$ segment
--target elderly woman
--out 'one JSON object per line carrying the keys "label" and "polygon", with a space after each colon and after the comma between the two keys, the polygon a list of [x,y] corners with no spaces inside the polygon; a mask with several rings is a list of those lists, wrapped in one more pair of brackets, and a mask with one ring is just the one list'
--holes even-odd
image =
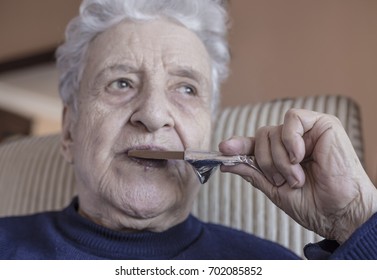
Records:
{"label": "elderly woman", "polygon": [[[58,67],[61,72],[60,92],[64,105],[62,151],[65,158],[73,165],[77,182],[78,197],[64,211],[44,213],[25,217],[3,218],[0,223],[0,258],[29,259],[297,259],[296,255],[281,246],[245,233],[217,225],[203,223],[189,214],[200,184],[190,166],[181,161],[140,159],[128,156],[130,150],[208,150],[218,102],[220,83],[227,76],[226,13],[219,0],[134,1],[130,0],[86,0],[81,6],[80,15],[68,25],[66,42],[57,51]],[[301,224],[325,237],[324,242],[307,246],[307,258],[377,258],[377,215],[377,191],[365,173],[339,121],[333,117],[309,111],[292,110],[287,113],[283,125],[261,128],[254,137],[246,138],[234,137],[219,144],[220,151],[227,155],[247,154],[254,155],[264,175],[243,164],[231,167],[222,166],[222,171],[241,175],[262,191],[273,201]]]}

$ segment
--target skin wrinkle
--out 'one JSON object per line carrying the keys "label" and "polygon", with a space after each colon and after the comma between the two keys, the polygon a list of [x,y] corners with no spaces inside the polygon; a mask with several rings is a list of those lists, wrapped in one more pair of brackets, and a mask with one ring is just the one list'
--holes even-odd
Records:
{"label": "skin wrinkle", "polygon": [[[356,223],[357,219],[351,218],[356,215],[351,212],[360,208],[359,201],[364,201],[360,197],[362,193],[359,186],[358,190],[358,194],[353,195],[353,199],[339,209],[339,206],[333,210],[332,204],[327,207],[324,205],[318,205],[315,195],[312,200],[316,207],[313,209],[323,209],[323,213],[333,213],[329,215],[325,215],[321,212],[316,211],[318,217],[323,217],[318,220],[312,219],[307,216],[303,216],[298,222],[302,223],[305,221],[311,221],[314,223],[308,227],[311,228],[322,229],[317,232],[324,236],[340,241],[345,240],[344,236],[339,235],[339,232],[347,232],[347,228],[341,230],[344,226],[348,227],[351,223],[345,221],[352,221],[351,224]],[[335,185],[336,183],[340,186],[346,185],[351,183],[354,181],[342,182],[345,178],[349,178],[341,171],[334,172],[332,169],[331,178],[318,178],[322,180],[320,181],[333,180]],[[338,152],[326,152],[325,155],[332,155],[331,159],[339,162],[336,164],[332,164],[333,167],[342,166],[343,160],[339,153],[339,146],[329,147]],[[308,180],[314,181],[310,174],[306,174]],[[298,212],[300,208],[295,210],[297,218],[300,214]],[[309,164],[314,164],[319,167],[320,166],[316,162],[306,163]],[[327,189],[325,185],[323,189],[325,193],[327,193]],[[342,192],[338,192],[333,195],[338,196]],[[359,205],[359,206],[353,208],[352,204]],[[324,221],[332,221],[330,224],[323,222]],[[331,125],[328,129],[332,129]],[[323,225],[329,225],[326,227]],[[360,215],[356,216],[360,217]]]}
{"label": "skin wrinkle", "polygon": [[[303,172],[305,180],[294,188],[289,187],[287,183],[279,187],[270,183],[266,178],[244,165],[222,167],[222,171],[241,175],[247,180],[255,184],[254,186],[263,192],[276,204],[297,222],[306,228],[326,238],[334,239],[341,244],[361,225],[377,211],[377,196],[376,189],[368,177],[359,160],[350,140],[347,135],[339,120],[329,115],[298,109],[291,109],[285,116],[282,129],[278,126],[266,127],[267,132],[262,130],[253,138],[246,137],[238,139],[234,138],[229,141],[224,141],[219,144],[220,151],[225,152],[231,150],[235,153],[249,153],[242,144],[256,142],[255,153],[260,149],[264,149],[264,144],[268,143],[269,137],[268,133],[282,135],[283,145],[286,150],[294,153],[296,161],[302,161],[301,157],[310,156],[310,161],[306,161],[298,166]],[[277,155],[270,164],[266,164],[270,159],[264,162],[266,170],[274,171],[274,162],[287,161],[281,153],[282,143],[277,142],[268,148]],[[279,170],[287,180],[292,174],[291,170]]]}
{"label": "skin wrinkle", "polygon": [[[77,178],[81,213],[98,223],[113,229],[134,231],[143,230],[162,231],[184,220],[191,211],[193,201],[199,189],[200,185],[191,167],[183,162],[177,162],[162,168],[152,168],[146,167],[127,158],[124,154],[125,150],[131,147],[155,145],[164,149],[181,150],[186,148],[209,149],[212,128],[211,107],[212,98],[211,67],[211,60],[204,46],[194,33],[182,27],[165,20],[156,21],[139,23],[125,21],[107,30],[96,37],[89,46],[78,97],[78,114],[75,122],[64,126],[73,128],[65,131],[73,134],[73,149],[66,153],[72,154],[77,162],[74,167]],[[117,84],[108,85],[120,78],[131,79],[131,87],[119,88]],[[194,86],[197,90],[197,95],[186,94],[180,87],[186,84]],[[65,119],[69,122],[73,120],[71,116]],[[133,30],[131,33],[123,30]]]}

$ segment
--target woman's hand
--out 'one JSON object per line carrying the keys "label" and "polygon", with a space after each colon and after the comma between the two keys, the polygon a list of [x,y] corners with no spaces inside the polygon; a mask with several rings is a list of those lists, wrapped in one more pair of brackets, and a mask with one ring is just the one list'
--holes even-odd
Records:
{"label": "woman's hand", "polygon": [[350,141],[339,120],[333,116],[304,110],[292,109],[286,113],[283,125],[259,128],[254,138],[234,137],[219,144],[219,148],[222,153],[229,155],[243,154],[254,155],[258,164],[265,176],[261,174],[244,164],[233,166],[222,166],[221,171],[234,173],[240,175],[267,195],[272,201],[300,224],[326,238],[336,240],[340,243],[344,242],[352,233],[356,229],[377,211],[377,191],[365,172],[356,154]]}

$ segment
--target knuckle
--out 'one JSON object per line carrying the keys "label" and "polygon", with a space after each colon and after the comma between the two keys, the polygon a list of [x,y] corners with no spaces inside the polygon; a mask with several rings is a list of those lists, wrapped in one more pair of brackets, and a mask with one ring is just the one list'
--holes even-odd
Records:
{"label": "knuckle", "polygon": [[296,118],[300,113],[301,109],[293,108],[289,109],[285,114],[285,119]]}
{"label": "knuckle", "polygon": [[322,118],[322,123],[325,129],[326,128],[343,128],[343,125],[341,121],[337,116],[330,114],[322,114],[320,118]]}
{"label": "knuckle", "polygon": [[341,126],[343,126],[341,121],[337,116],[333,115],[329,115],[330,120],[336,125]]}
{"label": "knuckle", "polygon": [[256,132],[256,138],[264,138],[268,136],[270,130],[270,126],[265,126],[258,128]]}

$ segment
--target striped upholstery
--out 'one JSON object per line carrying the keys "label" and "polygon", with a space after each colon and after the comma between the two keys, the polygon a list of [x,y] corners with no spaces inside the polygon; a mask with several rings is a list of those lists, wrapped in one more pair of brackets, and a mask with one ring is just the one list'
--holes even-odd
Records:
{"label": "striped upholstery", "polygon": [[59,153],[60,145],[60,135],[52,135],[52,136],[36,137],[26,138],[1,145],[0,150],[0,216],[27,214],[52,209],[58,209],[67,204],[72,198],[74,191],[74,180],[73,171],[70,165],[66,163]]}
{"label": "striped upholstery", "polygon": [[[59,209],[67,204],[75,193],[73,172],[70,166],[64,161],[59,152],[59,134],[41,137],[31,137],[0,145],[0,216],[17,215],[37,212],[54,209]],[[193,214],[206,221],[222,224],[243,230],[271,240],[276,241],[302,255],[302,248],[306,243],[318,240],[318,236],[304,229],[296,223],[264,197],[264,195],[237,176],[221,173],[217,171],[206,185],[202,187],[193,209]],[[217,144],[222,140],[234,135],[254,135],[257,128],[266,125],[275,125],[281,123],[285,112],[291,108],[303,108],[336,115],[342,122],[362,162],[363,162],[363,147],[359,108],[351,99],[340,96],[314,96],[290,99],[285,99],[233,108],[226,108],[220,112],[217,125],[213,137],[213,149],[217,149]]]}

